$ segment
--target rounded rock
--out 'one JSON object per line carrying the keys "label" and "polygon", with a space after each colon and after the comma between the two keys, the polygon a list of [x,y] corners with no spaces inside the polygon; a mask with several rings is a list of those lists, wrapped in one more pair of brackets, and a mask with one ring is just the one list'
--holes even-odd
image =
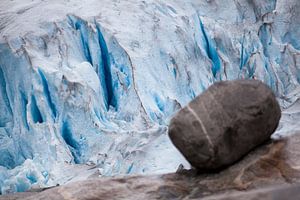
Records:
{"label": "rounded rock", "polygon": [[207,90],[190,102],[187,106],[182,109],[172,118],[169,128],[169,136],[174,144],[192,165],[199,170],[208,171],[213,171],[231,165],[257,146],[268,140],[277,127],[281,116],[281,110],[275,96],[270,88],[259,80],[236,80],[234,81],[225,81],[216,83],[208,88]]}

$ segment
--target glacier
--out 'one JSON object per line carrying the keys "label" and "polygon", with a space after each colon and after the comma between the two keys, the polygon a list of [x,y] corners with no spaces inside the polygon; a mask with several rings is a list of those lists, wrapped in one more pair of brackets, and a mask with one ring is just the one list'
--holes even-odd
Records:
{"label": "glacier", "polygon": [[19,1],[1,0],[0,5],[0,194],[25,191],[34,188],[47,187],[97,176],[109,176],[133,174],[149,174],[174,172],[181,164],[186,168],[190,167],[188,163],[171,143],[167,135],[168,123],[174,113],[216,81],[244,78],[259,79],[269,85],[276,94],[283,110],[283,116],[279,127],[273,137],[281,137],[299,131],[300,111],[300,2],[296,0],[227,0],[221,1],[209,0],[205,1],[155,0],[140,1],[128,0],[89,0],[85,2],[78,0],[25,0]]}

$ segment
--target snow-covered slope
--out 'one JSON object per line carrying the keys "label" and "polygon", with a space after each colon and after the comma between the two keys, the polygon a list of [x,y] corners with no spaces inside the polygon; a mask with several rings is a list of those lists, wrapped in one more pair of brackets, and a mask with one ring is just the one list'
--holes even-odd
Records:
{"label": "snow-covered slope", "polygon": [[123,0],[63,0],[1,0],[0,5],[0,183],[1,193],[27,190],[32,187],[49,186],[98,175],[108,176],[120,174],[147,173],[161,173],[175,171],[180,164],[189,165],[171,143],[166,134],[168,121],[174,112],[186,104],[215,81],[240,78],[254,78],[263,80],[276,92],[283,108],[288,108],[278,131],[279,136],[295,131],[299,117],[298,105],[300,73],[300,2],[296,0],[240,0],[236,1],[150,0],[145,1]]}

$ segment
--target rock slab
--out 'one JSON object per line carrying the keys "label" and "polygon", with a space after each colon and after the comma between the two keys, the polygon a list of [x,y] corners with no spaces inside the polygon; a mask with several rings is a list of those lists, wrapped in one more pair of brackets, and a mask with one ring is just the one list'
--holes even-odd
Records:
{"label": "rock slab", "polygon": [[257,146],[268,140],[277,127],[281,116],[281,111],[275,96],[270,88],[259,80],[236,80],[234,81],[225,81],[216,83],[210,87],[203,93],[197,97],[175,115],[171,121],[169,128],[169,136],[174,144],[194,167],[201,171],[214,171],[225,167],[235,162]]}

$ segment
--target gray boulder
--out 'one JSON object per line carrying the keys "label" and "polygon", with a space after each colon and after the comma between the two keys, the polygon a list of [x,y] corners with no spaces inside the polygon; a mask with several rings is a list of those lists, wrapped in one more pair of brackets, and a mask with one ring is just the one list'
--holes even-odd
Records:
{"label": "gray boulder", "polygon": [[234,81],[227,81],[215,83],[176,114],[170,122],[169,131],[169,135],[173,143],[193,166],[201,171],[212,171],[220,169],[235,162],[250,151],[270,138],[271,134],[276,130],[281,116],[281,111],[275,96],[269,87],[260,81],[256,80],[236,80]]}

